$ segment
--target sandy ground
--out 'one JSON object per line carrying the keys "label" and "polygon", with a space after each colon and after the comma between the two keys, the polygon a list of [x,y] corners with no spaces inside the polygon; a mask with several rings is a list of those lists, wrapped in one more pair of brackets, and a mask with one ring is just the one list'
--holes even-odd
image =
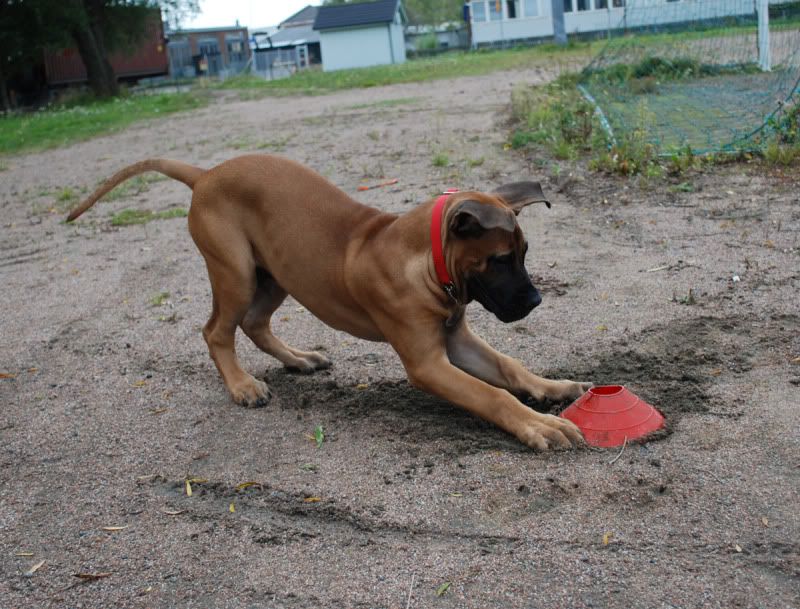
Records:
{"label": "sandy ground", "polygon": [[[11,158],[0,176],[0,309],[0,607],[268,607],[363,608],[450,607],[788,608],[800,606],[800,421],[799,182],[746,164],[721,167],[692,179],[692,193],[663,184],[649,188],[503,149],[509,92],[515,83],[542,81],[548,73],[530,70],[425,84],[402,85],[304,98],[236,99],[63,149]],[[535,454],[492,427],[409,387],[390,347],[351,339],[322,325],[290,298],[276,315],[275,333],[299,348],[324,347],[335,367],[310,377],[293,376],[240,337],[239,348],[245,368],[266,378],[278,396],[265,409],[249,410],[232,404],[210,360],[200,330],[210,310],[210,293],[203,266],[181,218],[119,228],[110,226],[111,213],[127,208],[160,210],[190,202],[184,185],[163,180],[93,209],[74,226],[63,225],[59,189],[88,189],[128,162],[155,155],[177,158],[207,167],[246,151],[274,151],[313,166],[359,200],[400,213],[447,187],[487,189],[504,181],[541,178],[555,206],[526,209],[520,220],[532,243],[527,263],[543,289],[544,304],[524,321],[505,326],[475,305],[468,310],[472,325],[491,343],[543,374],[625,385],[664,411],[672,433],[643,445],[630,445],[612,465],[617,449]],[[397,186],[359,193],[357,186],[397,177]],[[309,438],[320,424],[326,433],[321,448]],[[205,479],[186,496],[185,479]],[[433,166],[436,154],[447,154],[449,166]],[[161,306],[150,301],[164,291],[170,296]],[[109,575],[97,580],[79,579],[76,574]]]}

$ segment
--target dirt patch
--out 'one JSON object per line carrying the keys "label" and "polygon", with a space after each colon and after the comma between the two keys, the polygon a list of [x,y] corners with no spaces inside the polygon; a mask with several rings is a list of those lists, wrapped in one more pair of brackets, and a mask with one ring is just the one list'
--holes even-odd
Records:
{"label": "dirt patch", "polygon": [[546,376],[556,378],[569,376],[592,379],[596,384],[623,384],[645,400],[659,408],[672,423],[687,413],[708,412],[721,416],[741,416],[742,400],[722,402],[715,398],[713,388],[721,376],[741,374],[750,370],[755,360],[767,358],[776,347],[789,348],[800,330],[800,320],[797,316],[776,314],[761,321],[746,321],[739,317],[716,318],[704,316],[648,327],[630,337],[617,340],[610,350],[598,353],[565,369],[548,369]]}
{"label": "dirt patch", "polygon": [[489,450],[525,451],[515,440],[495,427],[446,402],[414,388],[406,381],[381,381],[362,388],[353,385],[343,386],[332,380],[325,381],[318,376],[299,376],[277,369],[267,375],[266,380],[277,393],[282,408],[314,410],[329,423],[331,428],[368,428],[371,435],[402,446],[407,438],[413,438],[415,444],[429,444],[437,440],[445,441],[441,448],[451,457],[478,453]]}
{"label": "dirt patch", "polygon": [[[11,158],[0,185],[3,230],[0,234],[0,307],[4,311],[0,344],[0,546],[0,605],[15,607],[255,607],[341,609],[411,607],[510,609],[536,607],[607,608],[799,606],[797,590],[800,520],[797,510],[800,352],[797,306],[800,221],[797,176],[774,179],[752,164],[721,167],[688,178],[694,189],[590,174],[579,164],[504,150],[506,109],[512,87],[542,77],[539,69],[437,83],[400,85],[319,96],[228,102],[67,148]],[[291,375],[240,336],[238,352],[245,370],[265,375],[277,397],[262,410],[232,405],[200,336],[211,306],[206,271],[181,217],[121,228],[108,226],[113,214],[128,208],[161,210],[188,205],[187,188],[168,180],[150,183],[146,192],[101,203],[75,225],[65,225],[53,208],[51,193],[91,186],[134,160],[156,156],[181,159],[205,167],[263,146],[309,165],[363,202],[399,214],[447,187],[489,189],[503,183],[536,178],[554,202],[552,209],[530,207],[518,217],[532,248],[526,261],[545,298],[530,317],[507,326],[473,304],[466,315],[476,333],[538,374],[604,383],[623,383],[665,412],[675,431],[664,440],[612,451],[588,450],[541,454],[526,450],[507,434],[407,384],[401,363],[388,346],[354,340],[324,326],[289,298],[273,318],[276,335],[298,349],[325,347],[334,367],[310,377]],[[358,185],[398,178],[393,187],[360,192]],[[75,573],[112,573],[106,578],[76,585]],[[186,496],[186,477],[207,479]],[[400,100],[419,99],[410,112],[392,106]],[[329,116],[358,104],[358,116]],[[319,424],[326,433],[321,447],[312,438]],[[245,480],[260,483],[237,492]],[[23,574],[44,559],[32,577]]]}

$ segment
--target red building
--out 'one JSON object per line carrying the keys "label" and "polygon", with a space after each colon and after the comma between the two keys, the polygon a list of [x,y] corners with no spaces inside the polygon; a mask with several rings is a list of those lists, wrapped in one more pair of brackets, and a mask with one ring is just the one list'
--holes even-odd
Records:
{"label": "red building", "polygon": [[[146,35],[137,47],[116,53],[109,58],[112,67],[118,79],[130,79],[167,74],[169,63],[160,11],[147,26]],[[55,86],[80,83],[87,81],[86,68],[76,48],[68,48],[62,50],[45,52],[44,57],[45,80],[48,86]]]}

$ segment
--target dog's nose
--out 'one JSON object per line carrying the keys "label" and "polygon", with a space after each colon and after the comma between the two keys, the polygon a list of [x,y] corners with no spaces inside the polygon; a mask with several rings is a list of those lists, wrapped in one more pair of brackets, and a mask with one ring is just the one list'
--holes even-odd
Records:
{"label": "dog's nose", "polygon": [[542,301],[541,295],[536,288],[531,288],[528,292],[527,304],[530,309],[537,307]]}

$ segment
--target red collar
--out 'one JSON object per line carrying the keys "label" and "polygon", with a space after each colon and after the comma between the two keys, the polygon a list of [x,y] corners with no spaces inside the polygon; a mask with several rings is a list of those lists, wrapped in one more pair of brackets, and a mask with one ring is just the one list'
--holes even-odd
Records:
{"label": "red collar", "polygon": [[447,270],[444,256],[442,238],[442,224],[444,212],[444,207],[450,195],[459,191],[456,189],[448,189],[441,195],[437,199],[432,211],[431,226],[431,243],[434,266],[436,271],[437,276],[444,290],[454,301],[458,302],[456,295],[455,285]]}

